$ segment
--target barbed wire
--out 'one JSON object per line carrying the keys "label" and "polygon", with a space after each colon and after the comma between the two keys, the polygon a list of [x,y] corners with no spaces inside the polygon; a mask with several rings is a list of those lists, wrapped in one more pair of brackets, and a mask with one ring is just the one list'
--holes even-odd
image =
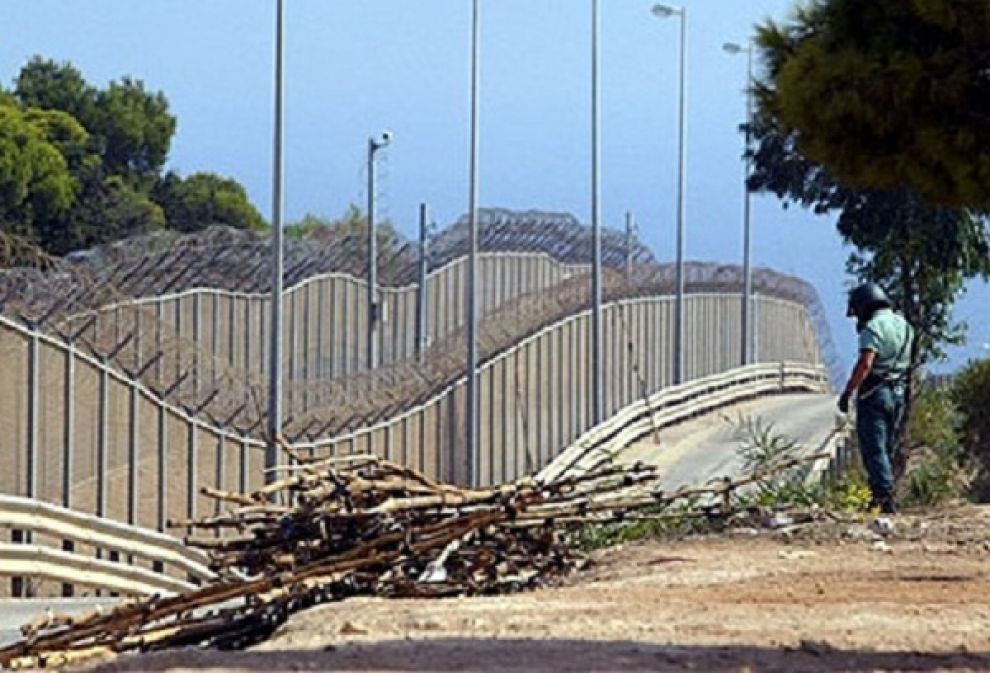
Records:
{"label": "barbed wire", "polygon": [[[153,306],[133,303],[133,299],[164,296],[200,287],[247,293],[266,293],[270,285],[270,240],[253,233],[212,226],[196,234],[161,232],[128,239],[57,259],[17,237],[0,233],[0,312],[29,326],[57,335],[151,388],[162,398],[224,426],[234,426],[249,434],[263,431],[267,392],[261,373],[248,371],[212,354],[202,344],[176,335],[178,331]],[[352,373],[349,377],[287,382],[288,429],[299,436],[326,436],[363,424],[433,395],[463,374],[463,335],[456,331],[436,341],[421,360],[401,361],[377,371]],[[487,209],[480,212],[479,248],[484,252],[543,253],[563,264],[586,265],[591,253],[591,229],[568,214]],[[507,302],[481,320],[480,347],[483,358],[491,357],[538,330],[589,305],[587,272],[578,272],[554,287]],[[285,241],[285,285],[288,289],[318,274],[337,273],[362,278],[367,267],[366,230],[322,229],[306,240]],[[649,250],[637,240],[629,241],[624,231],[603,231],[604,294],[610,299],[673,293],[674,266],[657,264]],[[836,362],[826,319],[813,287],[799,279],[759,268],[753,273],[756,292],[797,301],[808,307],[828,362]],[[380,248],[379,275],[383,286],[402,287],[416,282],[420,246],[392,232]],[[686,284],[689,292],[739,291],[742,271],[736,265],[687,264]],[[434,271],[466,255],[468,248],[468,220],[464,216],[452,226],[431,236],[428,267]],[[99,309],[124,304],[129,308],[111,321],[99,320]],[[627,279],[618,272],[631,255],[634,275]],[[141,334],[155,333],[155,344],[138,344]]]}

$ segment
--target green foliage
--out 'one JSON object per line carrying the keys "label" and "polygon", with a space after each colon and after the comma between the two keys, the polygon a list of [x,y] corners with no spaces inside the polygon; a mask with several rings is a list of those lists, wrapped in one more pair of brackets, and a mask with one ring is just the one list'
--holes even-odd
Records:
{"label": "green foliage", "polygon": [[735,422],[731,422],[734,429],[735,438],[739,443],[737,454],[742,461],[743,472],[750,473],[772,469],[778,464],[798,457],[800,446],[793,440],[783,435],[776,433],[774,424],[766,422],[760,417],[747,416],[740,414]]}
{"label": "green foliage", "polygon": [[142,82],[126,76],[102,89],[91,86],[76,67],[35,56],[23,67],[15,81],[14,93],[0,92],[0,227],[31,239],[52,253],[59,254],[170,226],[183,231],[194,231],[215,223],[256,231],[267,226],[238,182],[209,173],[196,173],[184,179],[172,173],[160,178],[177,124],[164,93],[148,91]]}
{"label": "green foliage", "polygon": [[686,502],[679,505],[666,507],[658,506],[652,509],[647,509],[638,514],[636,520],[586,524],[570,533],[570,542],[581,551],[591,551],[649,539],[682,537],[688,535],[704,532],[712,529],[713,520],[699,514],[696,502]]}
{"label": "green foliage", "polygon": [[69,171],[68,164],[56,145],[47,138],[45,127],[28,118],[23,111],[14,106],[0,104],[0,224],[5,230],[38,240],[37,224],[54,220],[67,212],[74,202],[78,185]]}
{"label": "green foliage", "polygon": [[[342,245],[353,242],[362,247],[367,239],[367,217],[359,207],[352,203],[341,217],[333,219],[307,213],[300,221],[286,225],[284,232],[288,238],[316,240],[326,245]],[[407,249],[404,242],[389,220],[377,222],[376,231],[376,240],[378,251],[379,273],[386,275],[403,266],[406,262],[400,257]]]}
{"label": "green foliage", "polygon": [[61,63],[35,56],[21,70],[15,82],[14,94],[24,107],[62,111],[85,124],[93,119],[96,105],[97,91],[87,83],[81,72],[68,62]]}
{"label": "green foliage", "polygon": [[962,444],[966,453],[974,459],[980,471],[979,481],[975,488],[975,496],[982,501],[990,501],[990,412],[990,359],[972,361],[954,377],[950,393],[953,401],[957,406],[961,419],[960,427]]}
{"label": "green foliage", "polygon": [[160,92],[148,92],[141,81],[126,77],[117,82],[111,82],[106,90],[96,89],[87,83],[80,72],[68,62],[60,64],[36,56],[22,70],[16,81],[15,94],[25,107],[62,111],[78,120],[91,136],[93,149],[99,156],[107,174],[123,176],[135,185],[150,186],[165,163],[176,126],[176,118],[170,114],[167,98]]}
{"label": "green foliage", "polygon": [[820,214],[838,212],[837,228],[844,241],[856,247],[846,266],[859,280],[876,282],[884,288],[915,329],[918,337],[912,351],[912,365],[915,370],[925,362],[940,359],[944,354],[944,346],[959,343],[964,339],[964,325],[954,323],[951,318],[952,306],[964,291],[966,280],[990,274],[990,240],[984,220],[967,210],[937,207],[926,204],[917,193],[907,190],[869,191],[846,188],[822,166],[801,153],[795,132],[783,132],[772,106],[762,107],[751,129],[756,144],[752,153],[753,173],[749,183],[752,190],[773,192],[786,204],[795,202]]}
{"label": "green foliage", "polygon": [[111,82],[108,89],[97,93],[95,112],[89,128],[100,141],[103,151],[102,156],[105,170],[111,174],[124,176],[139,184],[149,185],[157,177],[167,158],[172,138],[176,128],[176,118],[169,113],[169,106],[164,94],[147,92],[142,82],[125,77],[119,82]]}
{"label": "green foliage", "polygon": [[789,23],[766,22],[758,31],[758,41],[770,74],[770,86],[760,88],[761,106],[782,124],[786,133],[794,132],[802,154],[819,163],[851,187],[882,190],[912,188],[932,202],[987,210],[990,205],[990,119],[984,112],[990,92],[986,53],[990,37],[990,4],[971,0],[917,0],[893,2],[870,0],[815,0],[799,9]]}
{"label": "green foliage", "polygon": [[267,227],[265,220],[249,200],[243,187],[235,180],[210,173],[195,173],[184,179],[171,172],[158,182],[152,192],[152,197],[161,207],[170,227],[183,232],[193,232],[217,224],[254,231],[261,231]]}
{"label": "green foliage", "polygon": [[318,215],[307,213],[301,220],[289,224],[284,227],[283,231],[286,238],[294,240],[306,240],[319,231],[330,230],[334,225],[334,221]]}
{"label": "green foliage", "polygon": [[947,390],[940,387],[926,386],[920,392],[915,403],[915,410],[907,429],[907,443],[914,448],[905,479],[901,486],[900,502],[906,506],[929,506],[941,504],[965,496],[969,487],[970,477],[966,467],[967,458],[962,449],[959,431],[962,416]]}

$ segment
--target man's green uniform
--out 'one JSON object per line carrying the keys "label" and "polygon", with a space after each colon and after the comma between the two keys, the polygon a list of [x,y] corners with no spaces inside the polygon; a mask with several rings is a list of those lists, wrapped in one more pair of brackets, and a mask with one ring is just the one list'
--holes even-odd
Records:
{"label": "man's green uniform", "polygon": [[857,393],[857,435],[873,498],[879,503],[894,503],[894,478],[891,464],[897,448],[898,431],[904,410],[906,380],[908,375],[913,330],[903,317],[895,313],[888,306],[874,308],[867,320],[859,325],[859,349],[876,353],[872,369]]}

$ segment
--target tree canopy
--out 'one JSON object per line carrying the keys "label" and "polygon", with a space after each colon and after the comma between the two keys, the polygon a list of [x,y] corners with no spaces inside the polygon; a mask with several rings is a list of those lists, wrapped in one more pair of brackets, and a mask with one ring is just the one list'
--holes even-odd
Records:
{"label": "tree canopy", "polygon": [[758,29],[758,41],[769,71],[768,83],[758,91],[762,107],[789,133],[793,133],[802,154],[820,164],[848,186],[866,189],[914,189],[928,202],[990,210],[990,4],[982,0],[906,0],[892,3],[873,0],[815,0],[796,11],[791,22],[768,22]]}
{"label": "tree canopy", "polygon": [[[786,203],[795,202],[820,214],[838,212],[837,228],[844,241],[854,246],[846,267],[861,280],[872,280],[885,288],[919,334],[911,353],[912,370],[943,355],[944,345],[962,342],[966,326],[953,323],[950,311],[968,279],[990,274],[990,240],[975,186],[983,177],[958,152],[966,135],[945,125],[930,104],[962,103],[941,89],[946,63],[962,55],[944,31],[966,31],[952,12],[938,16],[931,10],[958,4],[941,0],[913,0],[902,2],[864,2],[860,0],[818,0],[795,14],[794,22],[783,26],[770,22],[759,29],[757,42],[766,67],[765,76],[754,84],[758,109],[749,129],[755,141],[750,189],[773,192]],[[941,26],[932,36],[925,20]],[[907,416],[910,416],[912,395],[909,387]],[[957,119],[958,107],[946,119]],[[930,50],[939,43],[946,52]],[[969,144],[972,152],[985,145]]]}
{"label": "tree canopy", "polygon": [[78,184],[70,172],[66,159],[47,133],[48,129],[37,117],[33,119],[18,107],[0,102],[0,221],[5,229],[26,236],[33,236],[32,223],[56,219],[67,212],[74,202]]}
{"label": "tree canopy", "polygon": [[22,68],[11,91],[0,90],[0,229],[26,237],[56,255],[123,237],[169,227],[189,233],[213,224],[256,230],[266,227],[264,220],[249,200],[243,187],[236,180],[202,171],[184,178],[173,172],[162,175],[177,125],[164,93],[147,90],[142,81],[126,76],[102,89],[90,85],[74,65],[35,57]]}
{"label": "tree canopy", "polygon": [[245,189],[235,180],[210,173],[201,172],[190,175],[184,179],[171,171],[158,182],[152,192],[155,201],[161,205],[170,227],[179,231],[192,232],[213,224],[220,224],[242,229],[261,231],[267,227],[265,220],[248,199]]}

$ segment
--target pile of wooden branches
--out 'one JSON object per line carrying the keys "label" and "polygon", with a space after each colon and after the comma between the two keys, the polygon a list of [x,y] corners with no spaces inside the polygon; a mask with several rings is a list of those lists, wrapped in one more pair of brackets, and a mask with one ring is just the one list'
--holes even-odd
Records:
{"label": "pile of wooden branches", "polygon": [[204,490],[230,506],[226,512],[210,518],[171,523],[190,530],[189,544],[209,550],[218,579],[208,586],[175,596],[154,596],[79,617],[47,615],[22,628],[24,640],[0,651],[0,668],[58,667],[94,657],[191,645],[238,649],[266,637],[296,609],[358,595],[409,597],[491,594],[538,586],[577,567],[583,560],[558,539],[554,520],[579,516],[609,516],[670,500],[656,489],[656,471],[646,466],[605,467],[592,473],[547,484],[526,480],[491,488],[470,489],[437,483],[416,471],[369,456],[311,461],[295,455],[295,466],[282,469],[283,478],[250,495]]}

